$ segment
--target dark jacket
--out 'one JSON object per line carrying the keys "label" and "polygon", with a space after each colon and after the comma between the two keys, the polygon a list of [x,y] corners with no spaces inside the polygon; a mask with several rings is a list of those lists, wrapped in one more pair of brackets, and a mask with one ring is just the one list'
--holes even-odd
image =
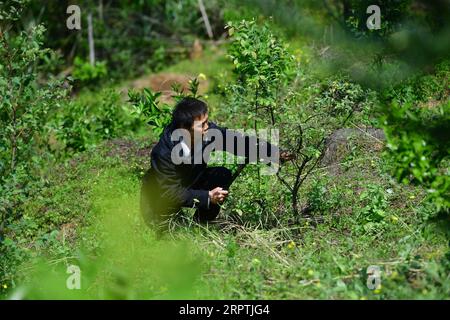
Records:
{"label": "dark jacket", "polygon": [[[205,210],[208,206],[209,190],[196,190],[191,187],[200,176],[207,166],[207,163],[202,159],[201,163],[195,164],[193,160],[194,152],[191,150],[191,163],[174,164],[172,160],[172,150],[180,141],[171,141],[171,136],[174,129],[172,124],[165,128],[158,143],[153,149],[151,153],[151,158],[150,181],[153,187],[149,191],[152,195],[154,205],[157,201],[160,207],[166,207],[175,208],[184,207],[197,207]],[[253,140],[248,136],[240,134],[235,131],[220,127],[213,122],[209,122],[209,130],[214,129],[219,130],[223,138],[223,148],[214,148],[213,151],[223,151],[232,152],[233,154],[246,157],[246,162],[249,162],[249,147],[251,143],[256,143],[256,139]],[[226,150],[227,137],[231,136],[235,139],[245,139],[245,149],[244,153],[236,147],[232,150]],[[268,154],[278,156],[279,152],[277,147],[267,143]],[[202,151],[215,140],[203,141],[202,146]],[[266,143],[260,139],[259,144]]]}

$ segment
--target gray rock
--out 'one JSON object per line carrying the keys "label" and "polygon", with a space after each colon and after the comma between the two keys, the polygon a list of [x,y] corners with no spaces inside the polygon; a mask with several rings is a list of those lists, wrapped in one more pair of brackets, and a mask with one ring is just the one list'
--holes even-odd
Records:
{"label": "gray rock", "polygon": [[375,149],[379,149],[380,143],[382,144],[385,140],[384,132],[382,129],[374,128],[357,129],[349,128],[343,128],[337,130],[330,135],[325,142],[326,146],[325,152],[321,162],[321,166],[329,166],[332,168],[343,160],[343,159],[350,151],[350,141],[370,146],[373,145]]}

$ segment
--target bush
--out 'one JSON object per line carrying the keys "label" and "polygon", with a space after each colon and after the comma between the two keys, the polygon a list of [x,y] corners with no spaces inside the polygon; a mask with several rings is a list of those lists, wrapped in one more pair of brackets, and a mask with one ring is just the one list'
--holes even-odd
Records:
{"label": "bush", "polygon": [[450,125],[450,101],[431,109],[425,109],[406,105],[401,107],[396,104],[391,105],[384,120],[384,126],[388,141],[388,148],[386,155],[395,166],[393,173],[397,180],[406,184],[410,183],[422,185],[428,190],[428,199],[434,202],[438,211],[448,211],[450,207],[450,173],[448,169],[450,158],[450,150],[448,129]]}
{"label": "bush", "polygon": [[434,73],[430,74],[419,74],[383,92],[383,97],[387,103],[396,103],[401,106],[410,104],[412,105],[423,104],[433,100],[445,100],[449,93],[450,77],[450,60],[445,60],[436,65]]}
{"label": "bush", "polygon": [[76,100],[69,101],[55,116],[51,124],[51,133],[56,137],[57,143],[56,149],[66,152],[75,152],[82,151],[105,139],[109,139],[135,131],[141,126],[137,118],[133,113],[131,109],[122,102],[120,94],[113,89],[105,89],[98,93],[85,92]]}
{"label": "bush", "polygon": [[94,85],[107,76],[107,66],[105,61],[101,62],[97,62],[93,65],[86,61],[85,61],[78,57],[76,57],[74,61],[74,67],[72,75],[78,86],[90,85]]}
{"label": "bush", "polygon": [[12,6],[2,5],[0,10],[0,139],[0,274],[4,277],[9,277],[13,274],[15,269],[26,257],[26,253],[18,248],[18,241],[17,237],[13,239],[5,236],[15,220],[20,217],[21,213],[18,208],[27,198],[31,190],[40,184],[39,177],[43,162],[49,157],[47,132],[49,120],[65,100],[67,93],[61,86],[62,82],[54,79],[41,79],[38,71],[46,71],[52,52],[42,47],[43,37],[45,29],[42,25],[31,26],[28,30],[15,32],[12,26],[19,18],[24,5],[25,1],[15,1]]}
{"label": "bush", "polygon": [[327,107],[332,116],[345,115],[353,112],[354,111],[361,111],[364,107],[367,108],[368,93],[360,85],[350,82],[346,79],[338,76],[336,79],[328,80],[322,83],[319,95],[315,98],[313,103],[318,107],[323,109]]}
{"label": "bush", "polygon": [[166,126],[170,123],[172,115],[171,114],[172,109],[169,105],[165,104],[160,104],[159,97],[161,96],[161,92],[153,92],[149,89],[145,88],[142,92],[129,91],[129,101],[134,109],[134,112],[137,116],[142,122],[146,123],[152,127],[153,132],[156,136],[160,136]]}
{"label": "bush", "polygon": [[[159,99],[162,94],[161,92],[154,92],[147,88],[145,88],[140,92],[131,89],[128,94],[130,102],[132,107],[133,113],[137,118],[140,123],[146,124],[150,125],[154,134],[158,137],[160,136],[166,126],[170,124],[172,117],[172,106],[166,103],[161,103]],[[198,94],[199,85],[200,83],[198,78],[194,78],[189,81],[189,91],[184,93],[184,90],[179,83],[174,83],[172,87],[174,93],[173,97],[176,103],[180,101],[185,97],[193,97],[199,99],[203,97]]]}
{"label": "bush", "polygon": [[[26,196],[31,182],[38,178],[40,165],[48,156],[48,138],[46,134],[49,120],[56,112],[66,98],[67,92],[61,86],[61,80],[47,79],[43,85],[39,78],[37,66],[44,66],[43,60],[50,51],[42,48],[43,35],[45,28],[39,24],[25,31],[14,33],[9,30],[8,24],[13,22],[21,8],[19,2],[13,15],[8,19],[0,20],[0,29],[5,31],[0,32],[0,186],[0,215],[1,219],[0,236],[6,223],[16,215],[16,207]],[[9,16],[0,9],[0,16]]]}
{"label": "bush", "polygon": [[328,181],[324,179],[317,179],[313,184],[311,189],[308,193],[308,204],[311,210],[317,212],[322,213],[327,212],[332,209],[338,206],[339,203],[342,199],[336,189],[331,189],[328,185]]}
{"label": "bush", "polygon": [[364,192],[361,193],[360,198],[364,205],[359,211],[356,219],[361,226],[364,231],[368,233],[373,232],[381,227],[385,224],[385,220],[387,213],[386,211],[388,207],[388,196],[384,189],[380,185],[369,184]]}
{"label": "bush", "polygon": [[[287,50],[287,45],[273,33],[269,24],[258,25],[255,20],[247,21],[244,20],[238,24],[234,24],[230,22],[227,26],[229,34],[232,39],[231,45],[228,49],[228,55],[234,66],[233,72],[237,75],[237,81],[234,85],[230,85],[228,88],[230,95],[235,97],[233,102],[237,102],[237,112],[245,111],[247,115],[253,117],[257,121],[275,124],[276,108],[276,102],[280,95],[280,90],[289,80],[294,75],[295,67],[293,57]],[[262,115],[269,115],[271,118],[266,118]]]}
{"label": "bush", "polygon": [[[269,180],[261,177],[257,169],[257,176],[245,177],[254,183],[246,189],[252,191],[251,198],[255,199],[259,206],[240,204],[240,208],[245,208],[251,211],[273,211],[273,207],[263,209],[269,203],[264,199],[271,198],[268,192],[277,192],[278,200],[291,201],[293,215],[296,220],[300,215],[300,190],[308,176],[319,163],[325,150],[325,141],[333,131],[345,125],[348,120],[357,113],[361,115],[366,113],[374,103],[376,97],[369,91],[364,89],[359,85],[349,82],[346,78],[337,76],[333,80],[322,81],[316,77],[306,77],[304,66],[296,65],[285,44],[273,34],[268,24],[259,25],[254,21],[243,21],[238,24],[229,24],[227,27],[232,40],[229,50],[229,56],[233,62],[237,80],[226,88],[225,93],[228,99],[227,104],[232,105],[236,113],[244,113],[243,126],[251,124],[256,130],[261,126],[267,128],[274,127],[280,130],[280,147],[294,154],[296,158],[282,167],[276,176],[286,189],[284,193],[279,190],[275,191],[265,187]],[[317,199],[311,199],[319,207],[333,204],[317,203]],[[285,207],[275,200],[271,205],[277,207]]]}

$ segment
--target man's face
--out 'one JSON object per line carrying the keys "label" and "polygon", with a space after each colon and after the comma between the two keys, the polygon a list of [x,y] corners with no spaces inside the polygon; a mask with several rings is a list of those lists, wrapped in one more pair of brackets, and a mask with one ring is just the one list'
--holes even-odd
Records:
{"label": "man's face", "polygon": [[[203,135],[207,133],[208,127],[208,115],[206,112],[205,114],[201,116],[194,119],[194,123],[190,131],[192,144],[193,143],[194,144],[201,142],[203,138]],[[196,139],[198,140],[193,140]]]}

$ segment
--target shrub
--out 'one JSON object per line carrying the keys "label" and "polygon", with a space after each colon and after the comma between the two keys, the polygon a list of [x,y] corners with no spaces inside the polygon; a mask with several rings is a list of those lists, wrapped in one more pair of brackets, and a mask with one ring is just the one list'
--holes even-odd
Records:
{"label": "shrub", "polygon": [[[133,113],[141,123],[149,124],[154,134],[159,137],[167,125],[171,122],[172,116],[172,106],[166,103],[161,103],[160,99],[162,92],[154,92],[148,88],[145,88],[140,92],[133,90],[128,91],[129,100],[133,109]],[[202,96],[198,94],[199,82],[198,78],[194,78],[189,81],[189,92],[184,92],[179,83],[174,83],[172,88],[174,92],[173,98],[178,102],[185,97],[192,97],[200,99]]]}
{"label": "shrub", "polygon": [[405,184],[409,183],[423,185],[428,190],[428,199],[435,203],[437,212],[441,210],[449,212],[450,204],[450,173],[448,169],[450,151],[448,129],[450,125],[450,101],[431,109],[425,109],[406,105],[402,107],[394,103],[386,112],[384,120],[384,127],[388,141],[388,148],[386,155],[390,161],[395,164],[393,173],[397,180]]}
{"label": "shrub", "polygon": [[400,105],[401,106],[410,104],[414,105],[426,103],[432,100],[445,100],[449,93],[450,77],[450,60],[444,60],[435,66],[435,71],[431,74],[419,74],[383,92],[383,97],[388,104],[392,102]]}
{"label": "shrub", "polygon": [[[317,87],[318,79],[307,78],[299,65],[295,65],[293,57],[289,53],[285,44],[273,34],[268,24],[259,25],[254,21],[243,21],[238,24],[229,24],[227,27],[232,40],[229,50],[229,55],[234,65],[234,72],[237,77],[236,82],[226,87],[226,94],[229,99],[228,104],[232,105],[236,113],[244,113],[244,126],[251,120],[256,131],[261,124],[267,128],[272,127],[279,127],[281,147],[296,155],[295,159],[278,172],[277,177],[289,192],[294,216],[298,219],[300,211],[299,191],[307,177],[319,163],[325,150],[325,139],[335,130],[343,126],[355,112],[366,111],[371,102],[367,97],[369,92],[341,77],[328,81]],[[256,191],[252,196],[262,203],[266,197],[261,197],[261,178],[257,170]]]}
{"label": "shrub", "polygon": [[160,105],[159,97],[161,96],[161,92],[152,92],[150,89],[144,88],[142,92],[139,92],[130,90],[128,94],[129,98],[129,101],[132,105],[134,109],[134,113],[140,118],[142,122],[146,123],[152,127],[152,131],[156,136],[160,136],[166,126],[170,123],[171,119],[171,108],[169,105],[165,104]]}
{"label": "shrub", "polygon": [[[258,25],[255,20],[247,21],[244,20],[238,24],[229,23],[227,26],[229,34],[232,38],[232,42],[228,50],[228,55],[233,63],[234,67],[233,71],[237,77],[236,83],[229,86],[228,91],[235,97],[233,102],[238,102],[236,111],[240,112],[245,111],[248,116],[255,119],[254,126],[256,127],[258,121],[262,121],[266,124],[275,124],[276,108],[276,103],[280,93],[280,88],[287,83],[294,70],[293,57],[287,50],[287,46],[272,32],[269,24]],[[271,116],[267,119],[264,115]]]}
{"label": "shrub", "polygon": [[94,85],[107,76],[107,66],[105,61],[101,62],[97,62],[93,65],[90,63],[81,59],[80,57],[76,57],[74,61],[74,67],[72,75],[78,86],[87,85]]}
{"label": "shrub", "polygon": [[361,193],[360,198],[364,205],[359,211],[356,219],[360,225],[362,225],[363,230],[368,233],[378,229],[385,223],[385,218],[387,214],[388,202],[388,196],[384,189],[380,185],[369,184],[364,192]]}
{"label": "shrub", "polygon": [[105,89],[98,93],[84,92],[78,99],[68,102],[56,115],[51,124],[51,131],[61,145],[56,148],[68,152],[74,152],[82,151],[105,139],[109,139],[135,131],[140,127],[138,120],[130,108],[123,104],[119,93],[112,89]]}
{"label": "shrub", "polygon": [[16,33],[10,31],[9,24],[16,20],[22,4],[18,1],[16,9],[10,16],[0,9],[0,16],[4,16],[4,20],[0,20],[0,45],[0,186],[0,213],[2,224],[0,228],[0,233],[6,221],[14,215],[16,206],[25,196],[30,184],[38,175],[39,167],[47,156],[48,137],[46,133],[49,119],[61,105],[65,98],[67,93],[61,86],[61,82],[50,78],[43,84],[39,81],[37,67],[51,50],[42,48],[43,35],[45,28],[39,24],[27,30]]}
{"label": "shrub", "polygon": [[315,98],[313,103],[320,108],[328,108],[331,115],[335,116],[352,113],[355,110],[360,110],[366,105],[367,97],[367,93],[360,85],[350,82],[344,78],[338,76],[336,79],[328,80],[321,85],[320,94]]}
{"label": "shrub", "polygon": [[326,212],[336,207],[342,199],[340,198],[339,194],[335,189],[331,189],[328,185],[328,181],[324,179],[317,179],[313,184],[311,189],[308,194],[308,204],[311,210],[318,212],[322,212],[320,213]]}
{"label": "shrub", "polygon": [[18,208],[27,198],[30,191],[40,184],[39,176],[42,163],[48,158],[48,139],[47,133],[49,120],[63,103],[67,93],[61,86],[61,81],[50,79],[41,80],[38,70],[44,71],[51,50],[42,48],[43,36],[45,29],[42,25],[33,26],[26,30],[15,32],[12,26],[19,18],[26,1],[14,1],[14,4],[0,6],[0,258],[0,275],[5,276],[10,276],[18,264],[22,262],[26,254],[18,249],[17,243],[18,239],[11,239],[5,237],[14,220],[20,217],[21,213]]}

